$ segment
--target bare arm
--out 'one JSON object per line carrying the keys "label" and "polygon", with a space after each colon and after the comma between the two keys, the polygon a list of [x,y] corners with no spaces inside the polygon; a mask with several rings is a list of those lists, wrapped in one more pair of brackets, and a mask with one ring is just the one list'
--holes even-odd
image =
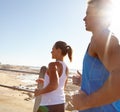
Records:
{"label": "bare arm", "polygon": [[35,92],[35,96],[39,96],[38,95],[50,92],[54,90],[58,87],[59,79],[58,73],[57,72],[55,63],[53,62],[54,63],[50,63],[48,69],[49,80],[50,80],[49,84],[44,88],[40,90],[36,90]]}
{"label": "bare arm", "polygon": [[88,96],[87,94],[82,91],[80,91],[80,94],[74,95],[73,98],[73,102],[74,108],[78,110],[82,110],[92,108],[101,106],[107,104],[109,104],[115,101],[120,99],[120,88],[119,90],[120,82],[120,70],[117,71],[117,69],[114,73],[113,71],[110,76],[103,86],[102,88]]}
{"label": "bare arm", "polygon": [[100,106],[106,104],[108,104],[117,100],[120,98],[120,88],[119,90],[120,82],[120,46],[117,39],[111,37],[111,41],[110,39],[108,46],[107,45],[105,53],[100,53],[101,60],[110,73],[110,74],[108,79],[102,87],[97,91],[89,96],[87,97],[89,98],[85,99],[91,102],[90,104],[90,107],[95,107]]}
{"label": "bare arm", "polygon": [[[99,58],[108,70],[110,73],[110,75],[108,79],[101,88],[97,91],[88,96],[88,95],[85,94],[84,91],[80,91],[80,94],[73,96],[73,103],[76,109],[80,110],[89,109],[87,108],[92,108],[100,106],[107,104],[108,104],[117,100],[120,99],[120,88],[119,90],[120,82],[120,46],[118,42],[119,41],[117,41],[113,39],[111,39],[109,43],[109,46],[107,46],[107,50],[103,53],[101,49],[102,49],[102,45],[101,47],[97,47],[98,49],[97,48],[97,53],[99,57]],[[79,98],[79,102],[78,100]]]}

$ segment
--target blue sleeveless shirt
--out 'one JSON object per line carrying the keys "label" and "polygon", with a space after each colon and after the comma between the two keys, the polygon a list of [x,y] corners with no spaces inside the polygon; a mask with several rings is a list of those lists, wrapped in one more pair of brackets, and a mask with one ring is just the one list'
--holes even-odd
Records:
{"label": "blue sleeveless shirt", "polygon": [[[88,95],[92,94],[94,92],[103,86],[104,82],[108,79],[109,75],[109,73],[105,67],[98,58],[93,57],[88,54],[88,53],[87,51],[84,57],[83,63],[82,78],[81,90],[82,90]],[[88,109],[89,110],[79,111],[80,112],[120,112],[120,101],[117,101],[111,104],[105,105],[100,107]]]}

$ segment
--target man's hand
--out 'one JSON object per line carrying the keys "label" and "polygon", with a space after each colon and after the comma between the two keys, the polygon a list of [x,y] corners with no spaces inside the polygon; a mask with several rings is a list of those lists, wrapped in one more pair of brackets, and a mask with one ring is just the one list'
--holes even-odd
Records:
{"label": "man's hand", "polygon": [[81,73],[77,70],[77,74],[72,77],[72,80],[73,84],[77,85],[78,86],[82,85],[81,84],[82,77]]}
{"label": "man's hand", "polygon": [[72,96],[72,103],[74,107],[74,109],[79,110],[83,110],[88,108],[87,105],[87,97],[88,97],[86,93],[81,90],[80,89],[79,93],[76,94]]}

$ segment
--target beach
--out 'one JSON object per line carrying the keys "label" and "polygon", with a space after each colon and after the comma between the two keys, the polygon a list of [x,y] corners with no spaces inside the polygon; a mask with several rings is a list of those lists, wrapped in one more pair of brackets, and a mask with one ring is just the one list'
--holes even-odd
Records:
{"label": "beach", "polygon": [[[0,112],[10,112],[8,111],[15,112],[32,112],[34,102],[31,100],[27,101],[26,99],[30,97],[26,94],[29,94],[26,92],[14,90],[2,87],[0,87]],[[0,73],[0,84],[3,84],[11,86],[20,86],[22,83],[24,86],[23,82],[22,82],[18,79],[15,77],[20,74],[19,73],[1,72]]]}
{"label": "beach", "polygon": [[[31,93],[24,91],[20,91],[16,90],[3,87],[0,87],[0,112],[17,112],[15,111],[20,112],[33,112],[34,101],[35,97],[34,99],[34,95],[35,94]],[[6,71],[4,71],[0,70],[0,76],[1,76],[0,80],[0,84],[11,86],[24,87],[29,87],[27,88],[34,86],[35,86],[35,84],[33,85],[29,85],[26,83],[22,81],[21,80],[18,76],[22,75],[26,75],[22,73],[21,73]],[[68,81],[68,83],[65,89],[66,97],[66,112],[72,112],[72,108],[70,102],[69,103],[70,99],[70,95],[71,95],[73,91],[78,90],[79,87],[76,86],[70,83],[70,81]],[[12,69],[17,69],[15,68],[17,67],[12,67]],[[21,70],[21,66],[20,68],[17,68]],[[22,69],[23,70],[24,66]],[[28,68],[27,69],[28,71]]]}

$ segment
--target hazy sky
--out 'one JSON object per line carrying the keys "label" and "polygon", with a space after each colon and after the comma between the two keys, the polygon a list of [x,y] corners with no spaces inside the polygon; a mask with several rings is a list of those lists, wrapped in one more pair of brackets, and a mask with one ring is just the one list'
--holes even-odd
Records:
{"label": "hazy sky", "polygon": [[84,52],[86,51],[87,45],[89,42],[90,37],[91,33],[87,32],[86,32],[83,19],[85,15],[86,7],[86,0],[0,0],[0,62],[4,64],[26,65],[35,66],[39,66],[46,65],[51,61],[55,61],[51,59],[51,50],[53,46],[53,45],[56,41],[61,40],[66,41],[73,49],[73,62],[69,64],[68,58],[64,59],[70,68],[81,69]]}

